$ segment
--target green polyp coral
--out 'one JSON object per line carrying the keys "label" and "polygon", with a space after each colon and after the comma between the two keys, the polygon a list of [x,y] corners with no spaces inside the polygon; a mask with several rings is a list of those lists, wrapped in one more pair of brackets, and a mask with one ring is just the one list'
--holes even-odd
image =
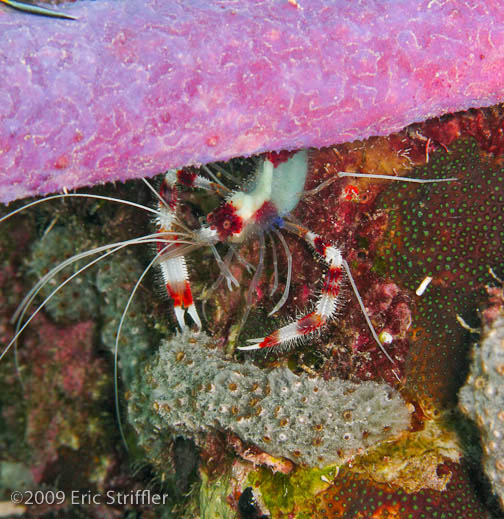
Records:
{"label": "green polyp coral", "polygon": [[[409,335],[412,345],[407,363],[408,388],[423,401],[424,411],[432,401],[435,405],[451,405],[455,402],[457,389],[463,382],[468,349],[467,332],[459,323],[459,317],[473,326],[477,326],[476,308],[485,296],[485,285],[492,282],[491,268],[501,277],[504,271],[502,248],[504,241],[504,170],[498,162],[485,157],[477,143],[471,139],[459,139],[451,144],[448,153],[444,150],[432,154],[428,164],[415,169],[411,176],[422,178],[458,178],[453,182],[409,187],[392,185],[382,195],[380,205],[388,217],[389,225],[378,250],[382,260],[377,266],[381,272],[409,290],[416,308]],[[431,279],[422,295],[415,293],[423,281]]]}
{"label": "green polyp coral", "polygon": [[[107,268],[100,268],[96,274],[96,287],[103,299],[103,303],[100,308],[103,321],[101,329],[101,340],[110,350],[114,351],[120,321],[127,304],[136,279],[141,275],[142,267],[131,251],[123,251],[116,258],[113,269]],[[138,298],[132,300],[122,325],[118,344],[121,362],[121,375],[127,382],[131,379],[139,368],[139,363],[149,347],[153,333],[148,324],[148,319]],[[123,284],[124,290],[117,290],[118,279]]]}
{"label": "green polyp coral", "polygon": [[[49,298],[43,309],[57,322],[63,324],[84,319],[100,320],[100,335],[102,342],[109,350],[114,351],[119,324],[135,282],[144,270],[131,249],[121,251],[85,269],[87,263],[99,258],[99,254],[91,255],[61,269],[48,283],[41,288],[37,301]],[[40,239],[36,241],[26,262],[27,270],[37,281],[58,265],[74,256],[77,251],[86,251],[96,247],[104,238],[98,231],[77,225],[76,218],[63,214],[60,219],[66,221],[66,225],[51,224]],[[121,353],[122,375],[126,380],[130,379],[144,353],[148,349],[153,332],[149,327],[150,319],[144,311],[138,298],[134,298],[124,319],[118,344]],[[82,271],[57,291],[58,286],[82,269]]]}
{"label": "green polyp coral", "polygon": [[[117,424],[114,414],[113,357],[104,353],[104,347],[113,351],[119,321],[135,283],[143,269],[137,253],[146,247],[142,245],[135,250],[125,250],[109,256],[70,278],[89,262],[99,258],[100,254],[90,255],[63,269],[43,287],[22,319],[23,324],[50,294],[55,293],[20,337],[17,358],[22,385],[17,379],[13,351],[8,352],[0,365],[3,379],[0,402],[0,445],[3,454],[0,473],[5,471],[4,461],[24,465],[33,473],[34,487],[50,484],[65,489],[91,488],[101,491],[110,488],[112,478],[120,478],[121,448]],[[80,253],[113,242],[125,241],[133,236],[127,215],[119,205],[100,207],[94,201],[66,200],[40,204],[24,215],[22,226],[15,218],[2,223],[1,261],[0,284],[0,341],[6,346],[14,335],[14,326],[10,327],[8,321],[28,289],[61,263]],[[120,382],[126,382],[146,352],[150,339],[157,334],[151,325],[152,317],[146,310],[138,293],[124,321],[120,351],[122,375]],[[0,494],[7,499],[6,489],[23,490],[0,477]],[[13,275],[4,255],[20,270]],[[66,280],[70,281],[54,292]],[[13,475],[11,483],[17,485]]]}
{"label": "green polyp coral", "polygon": [[187,332],[162,343],[156,356],[148,363],[132,385],[129,406],[132,424],[144,432],[146,422],[156,429],[168,429],[177,434],[203,442],[207,434],[214,431],[229,431],[271,455],[284,457],[302,465],[323,467],[332,464],[341,464],[372,446],[395,436],[408,427],[410,416],[409,409],[396,390],[384,384],[373,382],[359,384],[337,379],[327,380],[302,374],[298,376],[286,368],[260,369],[250,363],[243,364],[227,360],[223,354],[204,333],[197,335]]}

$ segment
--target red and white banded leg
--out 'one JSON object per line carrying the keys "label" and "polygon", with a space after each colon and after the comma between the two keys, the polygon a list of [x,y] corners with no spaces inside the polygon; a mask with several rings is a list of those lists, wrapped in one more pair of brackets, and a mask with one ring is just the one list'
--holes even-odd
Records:
{"label": "red and white banded leg", "polygon": [[197,174],[196,172],[190,169],[181,169],[177,170],[173,169],[166,172],[163,182],[175,189],[177,184],[192,188],[200,188],[216,192],[229,191],[225,187]]}
{"label": "red and white banded leg", "polygon": [[[169,243],[167,244],[160,242],[158,246],[158,252],[163,251],[159,262],[167,293],[173,301],[176,318],[181,330],[185,330],[185,312],[189,314],[198,328],[202,327],[192,296],[185,258],[178,250],[186,244]],[[177,185],[183,185],[189,188],[198,188],[222,194],[228,191],[226,187],[199,175],[191,169],[181,169],[177,170],[167,170],[159,190],[159,205],[158,232],[161,236],[164,232],[170,237],[169,241],[176,240],[176,229],[178,198]]]}
{"label": "red and white banded leg", "polygon": [[186,328],[185,321],[185,311],[189,314],[198,328],[202,327],[201,322],[194,303],[188,277],[186,263],[183,256],[172,258],[160,262],[160,267],[167,292],[173,301],[175,314],[180,328],[182,331]]}
{"label": "red and white banded leg", "polygon": [[158,234],[169,236],[170,243],[164,243],[160,241],[157,245],[158,252],[164,252],[160,257],[159,265],[167,293],[173,302],[175,315],[179,326],[182,332],[185,328],[185,312],[189,314],[198,328],[202,327],[201,322],[194,303],[190,286],[186,263],[184,256],[176,253],[176,249],[183,245],[171,242],[177,237],[173,233],[176,226],[176,211],[178,203],[176,184],[180,180],[183,170],[176,172],[172,170],[166,173],[159,190],[159,201]]}
{"label": "red and white banded leg", "polygon": [[314,311],[299,319],[281,328],[264,338],[254,339],[248,341],[254,344],[237,348],[243,350],[252,350],[279,346],[288,346],[305,337],[318,331],[330,321],[336,314],[343,277],[343,259],[341,253],[337,247],[325,241],[319,236],[298,226],[291,225],[286,223],[286,229],[293,231],[305,239],[324,260],[329,267],[324,282],[319,299],[316,303]]}

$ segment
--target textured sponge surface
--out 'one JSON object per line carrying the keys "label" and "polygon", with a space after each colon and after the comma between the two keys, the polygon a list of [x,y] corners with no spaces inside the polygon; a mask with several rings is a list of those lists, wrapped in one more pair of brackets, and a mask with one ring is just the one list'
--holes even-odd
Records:
{"label": "textured sponge surface", "polygon": [[408,427],[410,418],[408,408],[398,392],[386,385],[374,382],[355,383],[337,379],[326,381],[320,378],[312,378],[305,374],[298,376],[285,367],[262,370],[248,362],[243,364],[227,360],[205,334],[195,335],[184,334],[162,343],[157,358],[147,365],[143,379],[150,385],[148,389],[143,383],[143,396],[148,398],[146,404],[156,411],[156,426],[160,427],[158,420],[178,433],[192,438],[213,430],[228,430],[272,455],[285,457],[308,466],[320,466],[343,463],[355,455],[397,434]]}

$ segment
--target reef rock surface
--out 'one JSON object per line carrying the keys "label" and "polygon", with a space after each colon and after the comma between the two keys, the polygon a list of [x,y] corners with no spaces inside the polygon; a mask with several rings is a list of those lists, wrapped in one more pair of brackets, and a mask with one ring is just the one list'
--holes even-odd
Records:
{"label": "reef rock surface", "polygon": [[502,314],[484,328],[480,345],[473,350],[473,358],[469,376],[465,385],[460,392],[460,407],[465,414],[475,421],[480,431],[483,450],[483,468],[492,486],[494,493],[498,496],[501,506],[504,507],[504,442],[502,438],[502,433],[504,421],[504,391],[503,387],[504,375],[504,315]]}

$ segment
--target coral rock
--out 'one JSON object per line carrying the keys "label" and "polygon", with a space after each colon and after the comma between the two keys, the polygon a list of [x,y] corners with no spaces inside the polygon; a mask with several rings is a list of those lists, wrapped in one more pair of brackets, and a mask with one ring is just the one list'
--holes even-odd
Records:
{"label": "coral rock", "polygon": [[459,405],[463,412],[475,421],[481,431],[481,440],[483,447],[483,463],[485,472],[489,479],[495,492],[504,507],[504,443],[503,436],[504,414],[504,315],[500,315],[489,328],[485,328],[480,345],[474,349],[470,373],[465,386],[461,389]]}

